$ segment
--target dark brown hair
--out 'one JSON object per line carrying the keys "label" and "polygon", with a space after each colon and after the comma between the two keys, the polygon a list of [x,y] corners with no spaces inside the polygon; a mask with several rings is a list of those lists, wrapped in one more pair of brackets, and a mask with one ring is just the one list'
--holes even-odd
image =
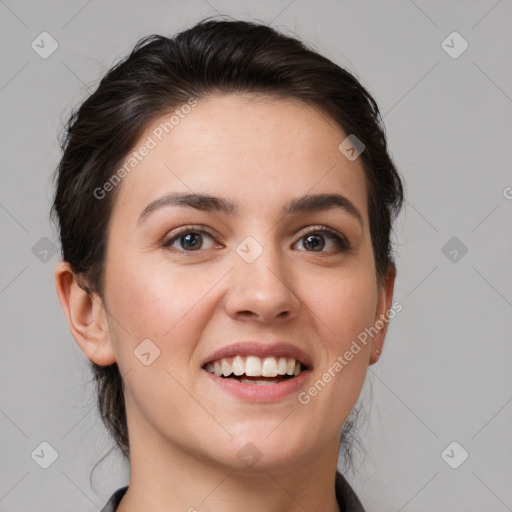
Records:
{"label": "dark brown hair", "polygon": [[[384,130],[377,103],[354,76],[297,39],[283,34],[264,24],[234,20],[213,20],[208,18],[171,38],[153,35],[141,39],[128,56],[113,66],[104,76],[96,89],[70,117],[61,141],[63,154],[56,173],[56,188],[52,212],[57,217],[63,256],[88,292],[103,296],[103,274],[108,225],[118,186],[101,198],[95,192],[109,180],[152,122],[193,99],[200,100],[218,93],[240,93],[267,94],[274,97],[298,99],[319,109],[341,126],[347,135],[354,135],[366,146],[360,157],[366,174],[370,227],[377,280],[381,281],[394,266],[390,236],[393,220],[401,208],[403,197],[401,180],[388,152]],[[91,369],[96,383],[98,407],[102,420],[123,455],[129,460],[129,448],[122,380],[117,365],[100,366],[90,361]],[[347,439],[353,424],[347,420],[341,440],[345,455],[349,455]]]}

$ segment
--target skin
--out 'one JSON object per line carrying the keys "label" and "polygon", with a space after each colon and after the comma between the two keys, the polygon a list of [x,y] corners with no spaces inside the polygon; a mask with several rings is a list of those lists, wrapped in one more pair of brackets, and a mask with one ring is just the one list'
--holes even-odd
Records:
{"label": "skin", "polygon": [[[338,511],[334,486],[341,430],[361,391],[369,364],[375,364],[382,349],[387,325],[306,405],[298,402],[296,393],[274,403],[252,403],[235,398],[211,384],[200,364],[215,350],[239,340],[260,340],[263,344],[278,338],[299,346],[312,357],[313,369],[304,391],[350,347],[357,335],[374,324],[391,306],[395,275],[392,269],[380,286],[376,277],[369,225],[366,181],[360,158],[350,162],[337,148],[348,135],[327,115],[296,100],[224,94],[203,100],[125,177],[119,187],[109,227],[104,298],[87,296],[64,261],[55,268],[57,292],[74,338],[89,359],[103,366],[117,362],[123,377],[131,453],[130,488],[118,507],[120,512],[155,510],[265,511]],[[168,192],[201,192],[238,201],[243,211],[236,217],[179,206],[157,209],[139,224],[138,216],[151,201]],[[352,214],[340,209],[282,217],[279,208],[294,196],[337,192],[347,197],[362,214],[362,226]],[[212,229],[216,237],[203,233],[202,246],[194,252],[184,239],[174,241],[173,250],[162,245],[179,227],[191,224],[195,234],[202,224]],[[307,228],[320,224],[329,226],[347,238],[353,250],[341,251],[328,234],[317,234],[322,245],[315,250],[304,236]],[[264,250],[250,265],[235,252],[236,245],[251,235]],[[151,339],[161,354],[147,367],[132,354],[143,339]],[[263,457],[247,468],[236,454],[248,441],[255,445]],[[140,146],[155,127],[170,116],[164,116],[150,126],[139,142]]]}

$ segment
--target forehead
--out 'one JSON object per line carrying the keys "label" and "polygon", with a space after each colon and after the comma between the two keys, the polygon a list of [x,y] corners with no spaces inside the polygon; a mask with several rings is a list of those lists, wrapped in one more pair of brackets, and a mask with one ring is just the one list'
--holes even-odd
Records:
{"label": "forehead", "polygon": [[277,212],[290,198],[309,194],[339,192],[351,199],[366,217],[366,180],[360,159],[349,161],[337,148],[347,135],[339,125],[322,111],[296,99],[280,99],[268,96],[231,94],[209,97],[186,109],[169,112],[151,123],[133,149],[140,154],[143,146],[150,147],[122,181],[115,207],[142,210],[146,204],[166,192],[173,191],[204,193],[233,199],[240,203],[244,212]]}

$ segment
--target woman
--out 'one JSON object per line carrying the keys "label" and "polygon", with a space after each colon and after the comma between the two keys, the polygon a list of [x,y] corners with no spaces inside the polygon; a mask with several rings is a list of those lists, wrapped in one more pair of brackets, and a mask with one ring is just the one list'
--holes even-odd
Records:
{"label": "woman", "polygon": [[130,467],[130,484],[114,493],[102,511],[133,512],[142,510],[281,511],[288,510],[363,511],[363,505],[337,467],[340,445],[369,366],[379,360],[391,312],[395,273],[389,231],[402,203],[402,183],[388,152],[377,103],[351,74],[299,42],[263,25],[239,21],[206,20],[170,39],[156,35],[140,40],[130,55],[107,73],[96,90],[70,118],[58,172],[53,210],[59,222],[63,259],[55,269],[56,289],[72,334],[89,359],[97,383],[99,412]]}

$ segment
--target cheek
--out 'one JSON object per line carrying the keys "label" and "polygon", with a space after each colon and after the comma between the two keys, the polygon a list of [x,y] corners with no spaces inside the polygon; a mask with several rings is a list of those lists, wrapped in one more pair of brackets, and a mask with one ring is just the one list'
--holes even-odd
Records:
{"label": "cheek", "polygon": [[[115,319],[114,328],[122,326],[121,335],[125,338],[130,333],[135,344],[146,338],[157,340],[164,346],[174,339],[173,348],[177,349],[182,342],[191,344],[191,337],[200,338],[201,330],[215,306],[213,302],[221,291],[229,294],[221,282],[226,269],[217,266],[172,264],[163,260],[149,262],[134,258],[112,254],[111,262],[118,261],[116,265],[107,265],[106,290],[110,312]],[[353,339],[373,322],[376,305],[376,285],[372,262],[364,260],[337,270],[324,269],[314,272],[303,269],[297,270],[293,277],[295,284],[294,292],[302,302],[299,323],[308,317],[315,326],[320,342],[329,354],[343,352]]]}
{"label": "cheek", "polygon": [[316,295],[310,299],[310,306],[314,312],[313,318],[316,323],[316,330],[323,349],[317,377],[324,383],[319,383],[316,390],[312,390],[313,396],[317,392],[323,396],[314,407],[331,408],[336,417],[347,415],[357,399],[365,379],[369,360],[370,344],[361,342],[358,338],[365,330],[373,325],[377,304],[376,280],[369,266],[353,267],[339,274],[338,278],[325,279],[321,282]]}
{"label": "cheek", "polygon": [[325,335],[324,341],[329,351],[342,352],[366,328],[373,324],[377,305],[377,296],[375,276],[365,268],[358,269],[352,268],[336,277],[326,278],[316,283],[316,287],[308,287],[317,290],[313,295],[309,294],[309,305],[316,314],[318,326]]}
{"label": "cheek", "polygon": [[305,415],[327,419],[320,424],[312,424],[310,429],[317,428],[316,436],[327,437],[339,434],[338,430],[350,413],[357,401],[362,389],[368,368],[369,354],[369,345],[357,341],[360,334],[373,323],[377,302],[375,275],[371,271],[371,267],[363,266],[356,268],[355,266],[328,279],[317,279],[317,293],[309,295],[308,305],[313,311],[311,317],[315,323],[315,331],[322,348],[319,365],[315,369],[315,377],[307,388],[298,395],[298,402]]}
{"label": "cheek", "polygon": [[121,348],[125,350],[127,338],[131,338],[132,344],[136,345],[146,338],[153,340],[162,350],[162,357],[166,347],[172,344],[174,356],[179,358],[180,347],[191,352],[195,346],[193,340],[197,335],[197,330],[201,325],[201,314],[205,314],[206,294],[223,275],[207,271],[199,271],[193,266],[178,267],[165,262],[149,262],[126,257],[117,265],[111,265],[107,274],[106,294],[110,304],[110,312],[115,321],[111,325],[123,344]]}

